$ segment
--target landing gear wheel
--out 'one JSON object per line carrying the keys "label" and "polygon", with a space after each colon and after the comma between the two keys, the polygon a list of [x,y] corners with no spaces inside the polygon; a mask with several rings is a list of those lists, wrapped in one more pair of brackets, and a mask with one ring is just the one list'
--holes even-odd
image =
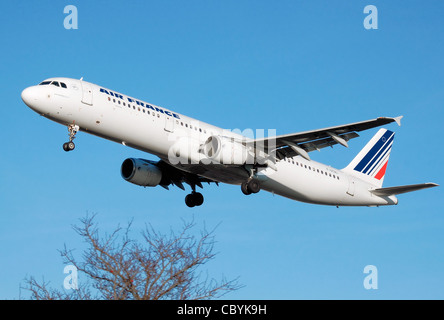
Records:
{"label": "landing gear wheel", "polygon": [[241,191],[246,195],[250,195],[251,193],[252,192],[248,190],[248,186],[247,182],[243,182],[241,185]]}
{"label": "landing gear wheel", "polygon": [[241,185],[241,190],[245,195],[249,195],[253,193],[258,193],[260,190],[260,186],[258,181],[254,180],[249,180],[251,181],[243,182]]}
{"label": "landing gear wheel", "polygon": [[192,193],[187,195],[185,198],[185,202],[188,207],[190,207],[199,206],[203,204],[204,200],[204,198],[202,194],[201,193],[193,192]]}
{"label": "landing gear wheel", "polygon": [[185,202],[188,207],[190,207],[190,208],[195,206],[193,199],[193,195],[192,194],[188,194],[185,198]]}
{"label": "landing gear wheel", "polygon": [[67,142],[63,144],[63,147],[64,151],[68,152],[74,150],[75,148],[75,144],[71,141],[72,142]]}
{"label": "landing gear wheel", "polygon": [[250,180],[247,185],[248,189],[251,193],[258,193],[260,190],[260,186],[258,181],[254,180]]}
{"label": "landing gear wheel", "polygon": [[194,193],[193,195],[195,203],[195,206],[201,206],[203,204],[204,200],[204,198],[202,194],[200,193]]}
{"label": "landing gear wheel", "polygon": [[71,151],[75,149],[75,144],[71,141],[72,142],[68,142],[67,144],[69,151]]}

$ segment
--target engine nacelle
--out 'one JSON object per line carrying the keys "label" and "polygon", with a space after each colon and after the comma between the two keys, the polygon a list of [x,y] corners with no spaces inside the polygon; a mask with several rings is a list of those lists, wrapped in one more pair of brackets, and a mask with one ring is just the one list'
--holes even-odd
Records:
{"label": "engine nacelle", "polygon": [[199,152],[200,144],[198,140],[188,137],[181,137],[175,142],[169,150],[168,155],[168,159],[170,163],[174,165],[179,164],[197,164],[203,162],[205,157],[202,153]]}
{"label": "engine nacelle", "polygon": [[213,135],[208,138],[202,147],[202,151],[204,155],[214,163],[224,164],[229,165],[229,164],[233,165],[254,164],[255,158],[253,150],[250,150],[244,143],[237,141],[233,138],[228,137],[224,137]]}
{"label": "engine nacelle", "polygon": [[162,173],[160,169],[156,165],[152,164],[145,160],[141,159],[128,158],[122,163],[121,168],[121,174],[123,178],[127,181],[140,186],[157,186],[160,182],[162,178]]}

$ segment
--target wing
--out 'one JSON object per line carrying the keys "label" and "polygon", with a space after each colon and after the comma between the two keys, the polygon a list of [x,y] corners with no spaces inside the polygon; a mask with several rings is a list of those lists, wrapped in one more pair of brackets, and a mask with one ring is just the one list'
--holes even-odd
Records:
{"label": "wing", "polygon": [[196,185],[203,189],[202,183],[204,182],[209,183],[213,182],[217,184],[219,182],[209,179],[205,178],[193,173],[186,172],[175,167],[162,160],[158,161],[144,160],[160,168],[162,172],[162,179],[159,185],[166,189],[169,189],[169,185],[175,185],[184,190],[185,190],[183,183],[189,184],[194,192]]}
{"label": "wing", "polygon": [[[244,141],[240,141],[242,144],[256,149],[256,156],[261,157],[265,159],[264,164],[273,168],[275,160],[290,156],[301,155],[309,160],[308,152],[339,144],[347,146],[347,141],[358,136],[357,132],[384,125],[393,122],[400,124],[401,117],[394,118],[380,117],[380,118],[359,122],[316,130],[284,135],[268,138]],[[183,182],[189,184],[194,191],[197,185],[201,188],[204,181],[208,183],[214,182],[219,182],[205,177],[203,175],[217,176],[217,172],[213,170],[213,174],[205,173],[197,170],[182,170],[170,164],[163,160],[157,162],[145,160],[159,167],[162,171],[162,178],[160,185],[168,190],[169,185],[175,185],[184,190]],[[223,164],[224,174],[231,167]],[[230,176],[226,181],[234,181],[233,176]],[[201,165],[196,165],[195,168],[201,168]],[[233,167],[243,167],[238,164]],[[242,171],[245,176],[246,172],[243,168]]]}
{"label": "wing", "polygon": [[309,160],[308,152],[339,144],[348,147],[347,143],[350,139],[358,137],[358,132],[385,125],[394,122],[400,123],[402,116],[393,118],[389,117],[381,117],[374,119],[337,126],[314,130],[296,133],[277,136],[268,138],[258,139],[247,142],[247,144],[253,145],[257,148],[262,148],[265,152],[269,153],[274,150],[276,151],[276,158],[280,159],[297,155],[300,155]]}

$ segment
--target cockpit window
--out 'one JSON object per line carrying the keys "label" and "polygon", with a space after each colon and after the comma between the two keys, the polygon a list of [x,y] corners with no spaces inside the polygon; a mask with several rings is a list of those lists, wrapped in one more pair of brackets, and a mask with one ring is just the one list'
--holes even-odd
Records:
{"label": "cockpit window", "polygon": [[50,84],[58,87],[67,88],[67,85],[65,83],[56,81],[44,81],[39,84],[40,85],[50,85]]}

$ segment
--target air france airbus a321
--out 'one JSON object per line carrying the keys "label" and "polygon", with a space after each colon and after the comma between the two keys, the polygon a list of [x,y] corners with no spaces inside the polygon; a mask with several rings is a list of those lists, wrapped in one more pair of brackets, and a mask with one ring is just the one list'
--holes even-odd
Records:
{"label": "air france airbus a321", "polygon": [[247,195],[264,190],[292,199],[308,203],[339,206],[370,206],[393,205],[399,203],[395,195],[436,186],[435,182],[383,188],[382,186],[395,133],[386,129],[380,129],[367,144],[345,168],[339,170],[310,159],[309,152],[338,144],[347,147],[350,139],[358,137],[357,132],[396,122],[400,125],[401,118],[380,117],[375,119],[321,129],[271,137],[254,139],[199,121],[178,113],[85,81],[68,78],[50,78],[37,85],[26,88],[21,95],[25,104],[39,114],[68,128],[69,141],[63,144],[63,149],[68,152],[75,148],[73,140],[79,130],[158,156],[160,161],[131,158],[124,160],[121,167],[121,175],[127,181],[143,187],[161,186],[167,189],[172,184],[184,189],[184,183],[190,185],[192,192],[186,196],[185,202],[188,207],[200,206],[203,202],[203,195],[196,191],[196,186],[202,187],[203,182],[226,183],[240,186],[243,193]]}

